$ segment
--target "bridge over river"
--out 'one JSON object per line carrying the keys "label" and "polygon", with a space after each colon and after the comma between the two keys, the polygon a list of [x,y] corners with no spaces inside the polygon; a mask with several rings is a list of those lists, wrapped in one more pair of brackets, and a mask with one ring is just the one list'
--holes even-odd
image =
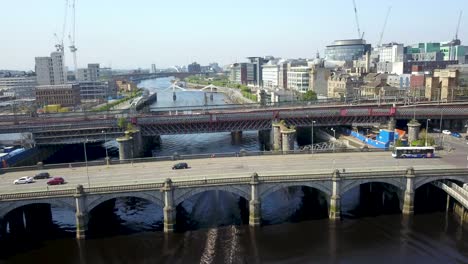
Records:
{"label": "bridge over river", "polygon": [[270,130],[275,120],[283,120],[289,125],[300,127],[309,127],[315,120],[315,126],[371,126],[377,124],[393,123],[397,120],[409,120],[413,118],[423,120],[430,119],[434,122],[442,119],[447,122],[458,122],[460,127],[468,121],[468,103],[451,103],[449,104],[426,104],[411,106],[371,105],[325,105],[296,106],[284,107],[263,107],[247,109],[208,110],[196,113],[172,115],[156,113],[128,115],[109,115],[105,113],[82,117],[63,117],[31,118],[22,120],[15,124],[10,123],[0,126],[0,133],[10,133],[29,132],[33,133],[36,144],[40,145],[63,144],[73,144],[88,141],[103,141],[107,138],[115,138],[123,135],[123,129],[119,127],[119,119],[124,118],[135,126],[140,131],[142,136],[152,136],[199,133],[228,132],[234,132],[250,130]]}
{"label": "bridge over river", "polygon": [[[120,197],[135,197],[147,200],[160,206],[164,213],[164,232],[173,232],[176,228],[176,206],[196,194],[208,191],[223,191],[235,194],[249,202],[249,225],[258,226],[261,222],[261,203],[269,194],[282,189],[295,186],[307,186],[320,191],[327,199],[329,218],[337,221],[341,216],[341,197],[350,190],[366,183],[384,183],[394,189],[400,201],[400,208],[403,214],[410,215],[414,213],[415,191],[423,185],[433,184],[444,190],[452,197],[463,205],[467,205],[468,197],[463,190],[468,182],[468,170],[465,162],[459,160],[454,153],[439,153],[440,158],[412,160],[392,159],[389,152],[379,153],[350,153],[258,156],[248,157],[215,158],[192,160],[188,161],[190,168],[183,170],[171,170],[174,161],[148,162],[105,166],[75,167],[73,164],[66,168],[48,170],[52,176],[64,176],[68,184],[47,187],[43,179],[28,185],[13,185],[13,180],[19,177],[34,175],[36,171],[21,170],[6,172],[0,179],[0,231],[4,233],[7,222],[12,228],[16,220],[24,221],[21,213],[20,218],[11,216],[10,212],[18,208],[24,208],[26,222],[36,220],[27,216],[31,214],[25,206],[33,204],[46,204],[65,207],[76,212],[76,238],[85,238],[91,211],[103,202]],[[466,213],[463,208],[462,221]]]}

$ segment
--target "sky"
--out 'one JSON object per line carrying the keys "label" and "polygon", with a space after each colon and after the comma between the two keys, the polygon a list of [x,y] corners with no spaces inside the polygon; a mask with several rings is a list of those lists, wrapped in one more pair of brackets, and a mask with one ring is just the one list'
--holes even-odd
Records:
{"label": "sky", "polygon": [[[97,63],[117,69],[149,68],[154,63],[159,68],[188,64],[195,61],[204,65],[215,61],[221,65],[244,61],[247,56],[271,56],[287,58],[313,58],[318,50],[323,55],[326,46],[338,39],[358,38],[352,0],[198,0],[131,0],[76,0],[76,41],[78,66],[83,67],[90,63]],[[377,44],[382,30],[388,6],[392,7],[383,38],[383,42],[393,41],[408,44],[422,42],[451,40],[455,34],[459,11],[464,10],[460,27],[459,38],[468,44],[468,0],[447,0],[443,2],[427,0],[355,0],[358,8],[360,26],[368,43]],[[35,56],[47,56],[52,52],[57,41],[54,32],[61,36],[65,10],[65,0],[0,0],[0,69],[23,70],[33,70]],[[70,10],[64,41],[68,47],[71,17]],[[71,53],[66,48],[66,64],[71,69],[73,64]]]}

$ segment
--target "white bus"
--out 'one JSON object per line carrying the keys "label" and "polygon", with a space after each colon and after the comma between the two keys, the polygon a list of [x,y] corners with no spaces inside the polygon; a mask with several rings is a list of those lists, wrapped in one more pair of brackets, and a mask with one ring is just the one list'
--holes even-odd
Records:
{"label": "white bus", "polygon": [[434,158],[435,156],[435,148],[433,147],[396,147],[392,152],[392,157],[397,158]]}

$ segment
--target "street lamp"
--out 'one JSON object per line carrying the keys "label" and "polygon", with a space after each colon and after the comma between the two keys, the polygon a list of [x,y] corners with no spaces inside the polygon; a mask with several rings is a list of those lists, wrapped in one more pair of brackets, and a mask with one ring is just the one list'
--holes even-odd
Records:
{"label": "street lamp", "polygon": [[104,141],[104,146],[106,154],[106,164],[109,165],[109,159],[107,146],[105,145],[107,141],[107,134],[105,130],[102,130],[102,134],[103,133],[105,138]]}
{"label": "street lamp", "polygon": [[335,131],[336,132],[334,128],[329,129],[332,131],[333,131],[333,139],[334,137],[333,144],[333,152],[335,152],[335,147],[336,135]]}
{"label": "street lamp", "polygon": [[85,159],[86,173],[88,182],[88,186],[90,189],[90,181],[88,169],[87,153],[86,150],[86,144],[88,140],[87,137],[86,139],[83,143],[84,147],[84,155]]}
{"label": "street lamp", "polygon": [[314,120],[312,121],[311,132],[311,150],[313,154],[313,150],[314,146],[313,148],[314,140],[314,124],[317,122]]}
{"label": "street lamp", "polygon": [[432,120],[431,119],[427,119],[426,121],[426,125],[425,140],[425,145],[427,148],[427,143],[428,129],[428,122]]}

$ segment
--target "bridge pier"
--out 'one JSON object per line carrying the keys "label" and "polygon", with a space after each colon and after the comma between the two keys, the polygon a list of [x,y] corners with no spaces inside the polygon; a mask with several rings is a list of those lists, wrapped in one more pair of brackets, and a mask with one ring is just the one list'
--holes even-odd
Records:
{"label": "bridge pier", "polygon": [[414,120],[415,121],[411,120],[413,121],[408,122],[407,127],[408,125],[408,139],[409,143],[414,142],[412,141],[418,140],[419,136],[420,127],[421,125],[418,121]]}
{"label": "bridge pier", "polygon": [[133,139],[131,136],[127,135],[126,136],[119,138],[116,139],[119,145],[119,159],[122,160],[127,160],[132,158],[133,150]]}
{"label": "bridge pier", "polygon": [[414,213],[414,195],[415,197],[414,188],[414,183],[415,173],[413,168],[411,167],[406,170],[406,175],[405,173],[406,181],[406,187],[404,195],[404,200],[402,213],[405,215],[413,215]]}
{"label": "bridge pier", "polygon": [[86,207],[86,198],[83,186],[79,184],[76,188],[76,192],[74,196],[75,200],[76,210],[75,216],[76,224],[76,238],[80,240],[81,239],[85,239],[86,237],[86,233],[88,229],[89,216],[88,211]]}
{"label": "bridge pier", "polygon": [[388,120],[387,126],[388,130],[394,131],[396,128],[396,121],[394,117],[390,117],[389,122]]}
{"label": "bridge pier", "polygon": [[1,238],[5,237],[6,233],[6,226],[7,224],[5,219],[4,218],[0,218],[0,236]]}
{"label": "bridge pier", "polygon": [[251,183],[250,181],[251,189],[251,199],[249,203],[249,225],[253,227],[260,226],[261,222],[261,203],[260,198],[258,193],[259,181],[258,174],[254,173],[251,178]]}
{"label": "bridge pier", "polygon": [[294,150],[294,146],[295,136],[296,130],[294,129],[283,129],[285,130],[281,130],[282,140],[282,151],[285,152],[292,151]]}
{"label": "bridge pier", "polygon": [[164,195],[164,199],[165,205],[163,209],[164,217],[164,232],[166,233],[170,233],[174,232],[175,228],[176,220],[176,209],[174,204],[173,193],[173,188],[171,179],[167,178],[162,189]]}
{"label": "bridge pier", "polygon": [[259,130],[258,133],[259,140],[261,148],[261,150],[267,150],[265,151],[271,150],[271,130]]}
{"label": "bridge pier", "polygon": [[333,187],[332,192],[332,196],[330,197],[329,212],[329,219],[332,220],[340,220],[341,218],[341,198],[340,194],[341,190],[340,188],[341,184],[341,180],[340,173],[337,169],[333,172],[332,179],[332,185]]}
{"label": "bridge pier", "polygon": [[273,150],[276,151],[280,151],[282,148],[282,144],[281,140],[282,140],[281,132],[281,128],[280,124],[276,123],[275,123],[272,125],[273,129]]}
{"label": "bridge pier", "polygon": [[236,145],[241,143],[242,141],[242,131],[232,131],[231,134],[231,140],[232,144],[235,144]]}
{"label": "bridge pier", "polygon": [[176,100],[177,97],[175,92],[173,92],[173,101],[177,101]]}

